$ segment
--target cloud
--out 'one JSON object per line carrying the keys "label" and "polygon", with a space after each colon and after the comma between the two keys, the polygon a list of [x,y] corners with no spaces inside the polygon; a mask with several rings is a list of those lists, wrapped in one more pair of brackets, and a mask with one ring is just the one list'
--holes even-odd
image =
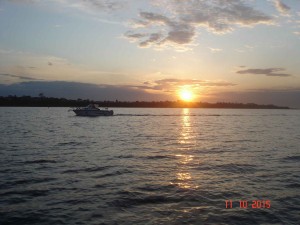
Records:
{"label": "cloud", "polygon": [[274,0],[274,4],[276,8],[281,15],[288,15],[291,8],[285,4],[280,0]]}
{"label": "cloud", "polygon": [[[120,0],[65,0],[63,2],[66,7],[70,7],[79,9],[80,10],[92,12],[93,11],[113,11],[121,9],[125,6],[125,2]],[[55,0],[61,3],[63,1]]]}
{"label": "cloud", "polygon": [[[74,65],[66,59],[53,56],[49,55],[44,55],[28,52],[17,51],[9,50],[0,51],[0,58],[3,58],[0,63],[0,74],[13,74],[20,77],[26,74],[26,76],[33,78],[37,80],[57,80],[62,79],[62,74],[64,74],[64,79],[67,79],[67,77],[76,76],[80,72],[79,70],[83,71],[83,69],[79,68],[75,65]],[[15,79],[10,79],[10,81],[6,79],[6,82],[15,82]],[[17,78],[12,76],[9,78]],[[54,66],[51,65],[55,65],[55,69]]]}
{"label": "cloud", "polygon": [[[131,27],[123,35],[132,42],[136,42],[142,48],[153,47],[157,49],[174,48],[177,50],[186,50],[191,49],[191,46],[195,45],[196,39],[200,32],[204,30],[217,34],[223,34],[231,32],[240,27],[253,27],[259,24],[273,24],[275,19],[250,5],[247,1],[241,0],[201,0],[197,1],[193,0],[157,0],[145,1],[133,0],[129,1],[119,0],[54,0],[50,1],[34,0],[9,0],[12,2],[35,4],[55,6],[64,9],[78,10],[86,13],[90,13],[101,22],[123,24],[129,15],[125,10],[138,10],[138,17],[132,18]],[[114,12],[114,15],[108,19],[101,18],[102,12]],[[124,11],[124,13],[118,13],[118,9]],[[113,22],[117,18],[121,22]]]}
{"label": "cloud", "polygon": [[8,55],[8,54],[12,53],[12,50],[0,49],[0,55]]}
{"label": "cloud", "polygon": [[163,79],[159,80],[156,80],[155,83],[159,85],[170,85],[168,84],[177,85],[192,85],[209,86],[235,86],[235,84],[223,81],[212,81],[193,79]]}
{"label": "cloud", "polygon": [[[133,3],[131,2],[120,0],[53,0],[49,1],[39,0],[3,0],[16,4],[28,4],[33,5],[44,8],[48,10],[50,9],[56,11],[63,12],[68,14],[73,12],[87,15],[93,19],[102,23],[112,24],[117,25],[124,25],[123,22],[119,22],[119,18],[118,13],[122,10],[129,7],[128,6]],[[61,28],[60,24],[53,27],[56,28]],[[105,14],[106,18],[103,18]],[[108,15],[111,18],[107,18]]]}
{"label": "cloud", "polygon": [[14,3],[25,3],[23,4],[27,3],[25,4],[29,3],[33,4],[34,3],[40,3],[40,0],[6,0],[6,1]]}
{"label": "cloud", "polygon": [[279,73],[277,72],[284,71],[286,70],[283,68],[268,68],[266,69],[252,69],[240,70],[235,73],[244,74],[253,74],[269,76],[278,77],[287,77],[292,76],[291,74],[283,73]]}
{"label": "cloud", "polygon": [[140,47],[149,47],[147,46],[151,45],[151,43],[159,42],[161,39],[161,34],[159,33],[153,33],[151,34],[150,34],[148,38],[140,43]]}
{"label": "cloud", "polygon": [[180,22],[181,21],[176,21],[163,15],[157,13],[147,12],[141,12],[140,15],[141,20],[135,22],[135,25],[147,27],[152,25],[157,26],[164,26],[168,27],[168,31],[163,31],[160,28],[159,31],[151,31],[148,33],[136,33],[132,31],[126,32],[124,36],[134,41],[138,41],[140,47],[145,47],[156,46],[160,47],[167,43],[171,43],[180,45],[192,42],[192,41],[195,36],[195,28],[186,23]]}
{"label": "cloud", "polygon": [[285,106],[292,107],[300,109],[300,101],[299,103],[300,95],[300,89],[290,88],[291,89],[276,89],[275,90],[269,89],[253,90],[239,91],[235,91],[217,92],[207,97],[203,100],[211,102],[237,102],[246,103],[267,104],[272,104],[280,106]]}
{"label": "cloud", "polygon": [[200,27],[204,27],[208,31],[213,33],[222,34],[230,32],[238,27],[243,26],[252,27],[258,24],[273,24],[273,19],[264,13],[249,6],[244,1],[236,0],[204,0],[200,1],[188,0],[183,1],[175,0],[162,0],[160,1],[154,1],[154,6],[160,9],[164,9],[164,13],[155,12],[143,11],[139,14],[139,18],[133,21],[132,28],[129,32],[125,33],[125,37],[129,38],[132,41],[138,42],[140,47],[150,47],[152,46],[160,48],[167,47],[178,47],[187,46],[193,43],[198,33]]}
{"label": "cloud", "polygon": [[[61,58],[56,56],[39,54],[29,52],[25,52],[9,50],[0,50],[0,74],[13,74],[17,76],[21,76],[25,75],[37,80],[60,81],[72,81],[94,83],[111,83],[118,84],[127,82],[131,74],[129,74],[122,72],[106,70],[101,70],[80,64],[76,64],[66,58]],[[10,77],[6,76],[5,79],[0,80],[0,83],[11,83],[20,82],[14,77]]]}
{"label": "cloud", "polygon": [[193,90],[197,92],[198,91],[202,88],[223,87],[235,86],[236,84],[224,81],[212,81],[208,80],[188,79],[182,79],[171,78],[167,79],[164,79],[158,80],[151,82],[144,82],[143,85],[132,85],[128,87],[135,88],[145,90],[152,90],[156,91],[172,93],[176,92],[181,88],[188,87]]}
{"label": "cloud", "polygon": [[[0,96],[16,95],[19,96],[27,95],[34,96],[38,96],[40,92],[49,97],[76,99],[80,98],[83,99],[99,100],[101,101],[105,100],[136,101],[154,101],[177,100],[176,96],[172,93],[158,94],[146,92],[145,90],[121,85],[108,85],[104,84],[100,85],[76,82],[50,81],[32,81],[28,82],[25,82],[7,85],[0,84]],[[300,108],[299,98],[300,100],[300,88],[296,89],[290,88],[291,89],[273,90],[252,90],[236,92],[230,91],[221,91],[219,90],[211,94],[201,94],[201,102],[237,102],[246,103],[269,104],[273,104],[283,106],[295,107]],[[162,84],[169,83],[178,83],[177,79],[164,79],[157,82]],[[184,82],[181,79],[179,83]]]}
{"label": "cloud", "polygon": [[[51,3],[58,4],[64,7],[69,8],[73,8],[85,11],[112,11],[122,9],[126,4],[121,0],[53,0],[49,2]],[[45,4],[45,2],[41,0],[6,0],[6,1],[14,3],[33,4]]]}
{"label": "cloud", "polygon": [[222,49],[218,48],[216,48],[208,47],[212,53],[215,53],[223,51]]}
{"label": "cloud", "polygon": [[296,31],[292,33],[295,33],[293,34],[300,36],[300,31]]}
{"label": "cloud", "polygon": [[38,79],[26,76],[23,76],[11,74],[0,74],[0,76],[4,77],[17,78],[21,80],[38,80]]}
{"label": "cloud", "polygon": [[56,97],[60,98],[63,97],[73,99],[81,98],[81,99],[104,100],[115,100],[117,99],[123,101],[134,101],[138,100],[140,101],[167,100],[171,98],[167,95],[163,94],[158,94],[148,93],[144,90],[140,90],[120,85],[108,85],[104,84],[98,85],[85,83],[75,82],[53,81],[32,81],[28,82],[17,83],[8,85],[0,84],[0,96],[16,95],[19,96],[25,95],[36,96],[40,93],[44,93],[45,96],[50,97]]}
{"label": "cloud", "polygon": [[[129,7],[134,1],[112,0],[53,0],[49,1],[37,0],[2,0],[16,4],[28,4],[44,8],[48,10],[52,10],[67,13],[65,14],[73,13],[80,14],[84,14],[96,21],[103,23],[121,26],[125,26],[124,21],[126,20],[122,17],[120,22],[120,12],[125,9]],[[63,26],[58,24],[52,27],[57,29]]]}

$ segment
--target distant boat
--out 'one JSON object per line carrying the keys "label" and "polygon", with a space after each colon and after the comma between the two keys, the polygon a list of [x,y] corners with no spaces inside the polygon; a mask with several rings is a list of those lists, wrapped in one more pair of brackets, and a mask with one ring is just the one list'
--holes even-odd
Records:
{"label": "distant boat", "polygon": [[114,113],[113,110],[103,109],[99,109],[96,105],[92,104],[87,105],[89,106],[84,107],[80,107],[72,110],[77,116],[113,116]]}

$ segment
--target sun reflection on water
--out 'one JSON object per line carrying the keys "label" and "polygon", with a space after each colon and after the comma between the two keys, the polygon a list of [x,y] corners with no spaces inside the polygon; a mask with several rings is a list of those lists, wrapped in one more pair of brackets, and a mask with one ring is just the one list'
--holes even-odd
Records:
{"label": "sun reflection on water", "polygon": [[181,164],[187,164],[191,161],[193,160],[193,156],[191,155],[187,155],[179,154],[175,156],[177,157],[181,157]]}
{"label": "sun reflection on water", "polygon": [[192,132],[191,124],[190,123],[190,119],[189,110],[190,109],[187,108],[183,109],[183,111],[182,122],[180,135],[179,142],[181,144],[189,144],[191,143],[191,139],[190,135]]}
{"label": "sun reflection on water", "polygon": [[186,189],[193,189],[198,188],[198,186],[194,184],[192,175],[190,172],[190,166],[194,160],[194,156],[191,154],[190,150],[194,143],[193,136],[194,138],[193,131],[193,127],[191,126],[190,109],[186,108],[184,110],[183,108],[183,113],[181,123],[181,127],[178,139],[179,145],[181,147],[177,148],[181,151],[180,154],[179,154],[174,155],[178,158],[178,170],[176,174],[176,179],[174,183],[172,181],[172,184],[174,184],[181,188]]}

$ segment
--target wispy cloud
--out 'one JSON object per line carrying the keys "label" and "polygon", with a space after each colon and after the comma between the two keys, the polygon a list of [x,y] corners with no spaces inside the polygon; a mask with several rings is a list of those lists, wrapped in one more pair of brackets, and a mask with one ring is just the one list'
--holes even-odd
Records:
{"label": "wispy cloud", "polygon": [[[125,22],[124,17],[121,21],[118,17],[119,13],[126,8],[129,8],[129,5],[133,3],[132,1],[114,0],[53,0],[49,1],[37,0],[2,0],[7,1],[12,3],[25,4],[37,5],[49,9],[63,11],[67,13],[73,12],[84,15],[84,14],[89,16],[93,19],[99,22],[109,24],[125,26]],[[53,26],[53,28],[60,28],[63,26],[59,24]]]}
{"label": "wispy cloud", "polygon": [[[38,54],[30,52],[25,52],[10,50],[0,49],[0,74],[12,74],[20,77],[25,75],[34,79],[39,80],[46,80],[50,81],[57,80],[74,81],[85,82],[108,83],[119,83],[124,82],[127,78],[127,73],[105,70],[100,70],[97,68],[93,68],[83,65],[74,63],[66,58],[61,58],[56,56],[50,55],[46,55]],[[11,83],[20,82],[16,78],[11,76],[6,76],[3,82],[6,83]]]}
{"label": "wispy cloud", "polygon": [[296,31],[292,33],[295,33],[293,34],[300,36],[300,31]]}
{"label": "wispy cloud", "polygon": [[162,79],[151,82],[148,81],[143,83],[143,85],[132,85],[128,86],[128,87],[140,89],[145,90],[152,90],[162,92],[173,93],[178,91],[179,89],[187,87],[192,90],[196,92],[203,88],[224,87],[226,87],[235,86],[236,84],[224,81],[201,80],[197,79],[182,79],[171,78],[167,79]]}
{"label": "wispy cloud", "polygon": [[208,86],[234,86],[235,84],[224,81],[211,81],[207,80],[191,79],[179,79],[173,78],[175,79],[165,79],[157,80],[153,83],[160,85],[177,85],[175,86],[182,85],[191,85]]}
{"label": "wispy cloud", "polygon": [[291,9],[289,6],[282,2],[284,1],[281,0],[274,0],[274,4],[276,8],[281,15],[289,15],[289,13]]}
{"label": "wispy cloud", "polygon": [[[118,0],[52,0],[52,3],[54,3],[62,5],[66,7],[76,8],[82,10],[114,10],[121,9],[125,5],[124,1]],[[45,2],[41,0],[6,0],[6,1],[14,3],[40,4],[44,4]]]}
{"label": "wispy cloud", "polygon": [[286,70],[283,68],[268,68],[264,69],[252,69],[240,70],[235,73],[242,74],[247,74],[262,75],[276,77],[287,77],[292,76],[291,74],[283,73],[279,73],[277,72],[281,72]]}
{"label": "wispy cloud", "polygon": [[15,3],[23,3],[25,4],[30,3],[39,3],[42,1],[38,0],[3,0],[5,1]]}
{"label": "wispy cloud", "polygon": [[217,48],[208,47],[211,52],[214,53],[220,52],[224,50],[221,50],[223,49]]}
{"label": "wispy cloud", "polygon": [[63,4],[67,7],[70,7],[85,11],[91,12],[100,11],[113,11],[123,9],[126,4],[126,1],[116,0],[63,0],[65,1],[55,0],[58,1]]}
{"label": "wispy cloud", "polygon": [[12,74],[2,74],[4,73],[0,74],[0,76],[5,77],[16,78],[20,80],[41,80],[39,79],[34,78],[27,76],[23,76]]}

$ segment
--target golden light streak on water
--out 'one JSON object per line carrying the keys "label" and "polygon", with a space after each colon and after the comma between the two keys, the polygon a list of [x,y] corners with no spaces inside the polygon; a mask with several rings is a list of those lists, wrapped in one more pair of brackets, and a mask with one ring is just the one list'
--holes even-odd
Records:
{"label": "golden light streak on water", "polygon": [[189,164],[191,164],[194,158],[194,156],[189,153],[190,147],[194,143],[190,136],[193,136],[193,127],[191,126],[190,115],[190,109],[186,108],[182,110],[182,112],[181,129],[178,137],[179,147],[178,149],[182,151],[181,155],[180,153],[175,155],[178,159],[178,171],[176,174],[176,180],[175,184],[179,187],[185,189],[194,189],[199,187],[197,185],[193,185],[193,178],[189,170]]}

